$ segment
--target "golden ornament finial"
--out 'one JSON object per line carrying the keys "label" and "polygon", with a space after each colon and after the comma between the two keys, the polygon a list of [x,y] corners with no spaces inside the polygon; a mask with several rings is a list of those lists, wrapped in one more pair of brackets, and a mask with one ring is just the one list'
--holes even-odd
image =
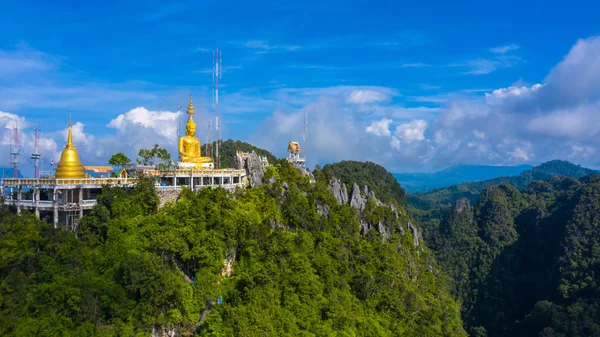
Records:
{"label": "golden ornament finial", "polygon": [[190,93],[190,99],[188,107],[186,113],[190,115],[195,114],[195,112],[192,100],[192,96]]}
{"label": "golden ornament finial", "polygon": [[72,139],[72,121],[71,114],[69,114],[68,134],[67,147],[71,147],[73,146]]}

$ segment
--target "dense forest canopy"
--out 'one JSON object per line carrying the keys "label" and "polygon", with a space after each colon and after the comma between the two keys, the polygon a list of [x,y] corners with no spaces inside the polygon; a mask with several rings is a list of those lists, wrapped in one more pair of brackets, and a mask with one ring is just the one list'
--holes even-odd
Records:
{"label": "dense forest canopy", "polygon": [[[232,168],[233,166],[235,155],[238,150],[242,152],[251,152],[253,151],[262,156],[266,156],[269,162],[271,163],[275,162],[277,158],[273,154],[268,151],[254,146],[248,143],[237,140],[228,139],[219,143],[219,161],[220,167],[225,168]],[[215,156],[215,142],[211,142],[212,149],[212,153],[213,159]],[[209,156],[206,152],[206,147],[204,144],[202,147],[202,152],[203,156]]]}
{"label": "dense forest canopy", "polygon": [[[315,182],[282,159],[267,170],[265,178],[277,181],[244,191],[228,192],[222,189],[205,189],[199,192],[183,191],[178,201],[158,210],[158,199],[152,181],[143,179],[132,191],[106,187],[91,214],[84,216],[79,233],[52,228],[25,211],[20,217],[3,209],[0,225],[0,334],[6,336],[143,336],[160,327],[177,328],[182,335],[195,333],[202,312],[207,315],[198,333],[204,336],[466,336],[460,318],[460,308],[448,292],[446,280],[428,249],[423,245],[415,246],[411,236],[394,232],[386,238],[373,229],[364,235],[358,234],[360,220],[355,208],[337,203],[328,188],[328,177],[322,172],[315,172]],[[374,221],[385,218],[395,226],[405,226],[408,217],[390,218],[389,208],[370,202],[367,216]],[[224,301],[206,312],[207,300],[220,298]],[[316,204],[328,209],[328,214],[319,214]],[[228,261],[233,263],[231,271],[224,267]],[[386,194],[394,190],[378,186]]]}
{"label": "dense forest canopy", "polygon": [[454,279],[452,294],[463,303],[463,320],[473,336],[507,337],[512,336],[568,336],[573,337],[600,336],[600,175],[589,175],[578,180],[558,175],[545,181],[535,181],[522,192],[507,183],[486,188],[474,206],[466,199],[458,200],[454,207],[443,212],[436,222],[426,222],[425,238],[446,273]]}

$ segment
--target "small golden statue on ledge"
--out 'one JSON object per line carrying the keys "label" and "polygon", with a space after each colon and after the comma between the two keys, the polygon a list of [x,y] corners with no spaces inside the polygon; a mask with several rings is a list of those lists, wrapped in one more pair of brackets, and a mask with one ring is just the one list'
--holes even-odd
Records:
{"label": "small golden statue on ledge", "polygon": [[189,116],[186,126],[186,136],[179,137],[178,149],[181,162],[186,163],[192,163],[199,164],[199,166],[204,163],[209,163],[213,160],[209,157],[201,157],[201,142],[196,136],[195,138],[196,126],[191,116],[195,113],[192,101],[192,97],[190,94],[190,101],[186,112]]}

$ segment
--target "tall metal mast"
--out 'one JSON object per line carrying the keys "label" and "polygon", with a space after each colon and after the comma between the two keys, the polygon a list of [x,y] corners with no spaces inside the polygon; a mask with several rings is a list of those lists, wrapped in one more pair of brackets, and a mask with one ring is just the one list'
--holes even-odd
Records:
{"label": "tall metal mast", "polygon": [[[181,122],[181,105],[179,105],[177,109],[177,141],[181,138],[182,137]],[[179,159],[179,152],[178,145],[176,148],[177,152],[176,152]],[[177,145],[178,143],[176,142],[176,143]]]}
{"label": "tall metal mast", "polygon": [[210,120],[207,127],[207,138],[205,146],[205,156],[208,157],[212,158],[211,147],[211,143],[210,145],[211,139],[211,127]]}
{"label": "tall metal mast", "polygon": [[305,108],[304,113],[304,124],[303,139],[303,143],[304,151],[303,149],[305,159],[306,159],[307,143],[307,112]]}
{"label": "tall metal mast", "polygon": [[215,154],[216,168],[219,169],[219,120],[218,103],[219,105],[218,97],[219,93],[218,90],[218,86],[219,80],[222,76],[222,62],[221,53],[217,47],[215,54],[215,58],[213,72],[214,94],[214,101],[216,116],[215,128],[216,134],[216,147]]}
{"label": "tall metal mast", "polygon": [[37,179],[41,178],[40,177],[40,160],[41,154],[39,146],[39,130],[37,127],[34,129],[35,133],[35,146],[34,151],[31,156],[31,159],[35,160],[34,161],[34,165],[35,169],[34,176]]}
{"label": "tall metal mast", "polygon": [[13,165],[14,169],[14,178],[18,178],[18,166],[19,162],[20,150],[18,144],[18,127],[16,121],[13,129],[14,131],[13,146],[11,150],[11,164]]}

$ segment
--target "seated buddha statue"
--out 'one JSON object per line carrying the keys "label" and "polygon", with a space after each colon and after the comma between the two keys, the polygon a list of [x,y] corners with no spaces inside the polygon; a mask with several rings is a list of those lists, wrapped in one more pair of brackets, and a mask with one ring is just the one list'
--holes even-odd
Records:
{"label": "seated buddha statue", "polygon": [[195,114],[194,110],[191,97],[187,112],[190,116],[186,125],[186,135],[179,138],[178,149],[180,156],[181,162],[188,163],[198,163],[196,164],[208,163],[213,160],[209,157],[201,157],[201,144],[199,139],[195,135],[196,130],[196,126],[192,118],[192,114]]}

